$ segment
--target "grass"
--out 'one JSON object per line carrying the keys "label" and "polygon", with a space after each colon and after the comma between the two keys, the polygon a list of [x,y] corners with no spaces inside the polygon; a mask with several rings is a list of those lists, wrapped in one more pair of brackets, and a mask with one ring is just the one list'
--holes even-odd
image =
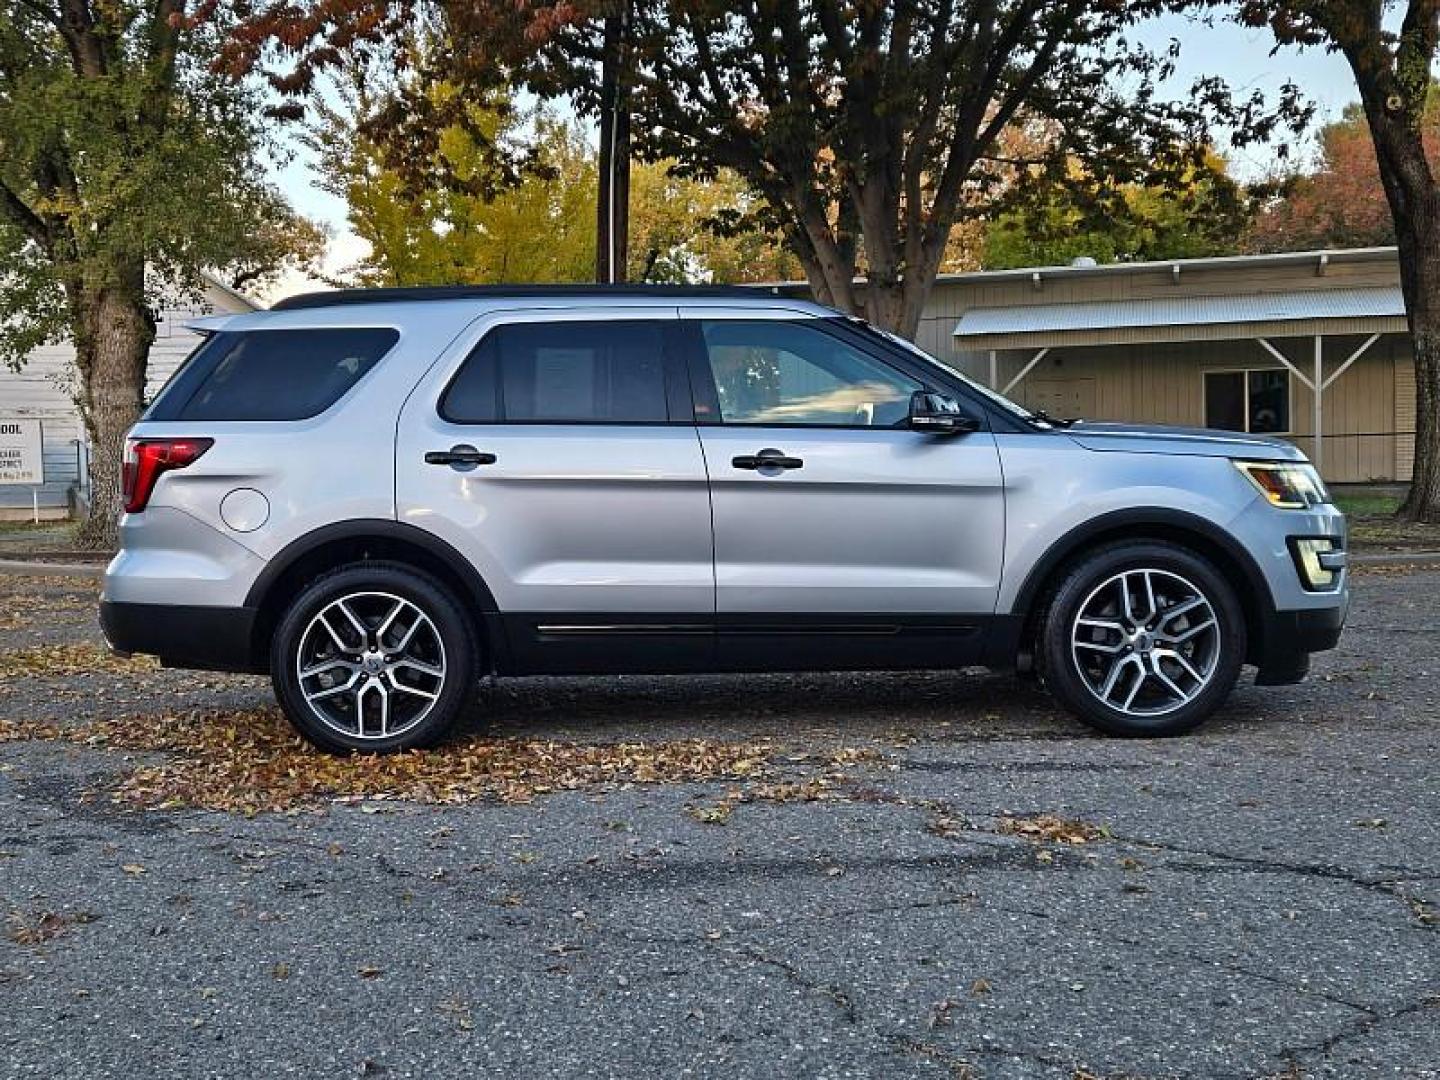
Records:
{"label": "grass", "polygon": [[1349,518],[1351,549],[1360,552],[1397,552],[1440,551],[1440,525],[1396,520],[1394,516],[1404,498],[1400,492],[1382,489],[1357,488],[1343,493],[1333,493],[1334,502]]}
{"label": "grass", "polygon": [[1402,498],[1399,494],[1390,492],[1362,490],[1333,495],[1336,505],[1350,517],[1372,517],[1393,516],[1401,504]]}

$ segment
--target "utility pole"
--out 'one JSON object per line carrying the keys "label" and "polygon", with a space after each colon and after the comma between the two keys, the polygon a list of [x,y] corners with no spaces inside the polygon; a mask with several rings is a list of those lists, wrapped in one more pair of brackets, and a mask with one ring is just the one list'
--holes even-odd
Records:
{"label": "utility pole", "polygon": [[630,171],[630,123],[629,92],[626,68],[628,61],[627,41],[630,15],[630,0],[621,0],[617,13],[605,16],[600,111],[599,193],[597,213],[596,281],[600,283],[620,283],[626,280],[628,240]]}

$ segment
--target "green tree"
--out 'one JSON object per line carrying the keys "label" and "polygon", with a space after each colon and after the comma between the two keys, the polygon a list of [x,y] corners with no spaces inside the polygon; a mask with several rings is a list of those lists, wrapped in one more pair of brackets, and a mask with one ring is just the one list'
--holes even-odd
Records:
{"label": "green tree", "polygon": [[1196,169],[1180,175],[1170,184],[1109,184],[1078,172],[1069,186],[1048,185],[1024,196],[1018,205],[987,225],[983,258],[986,269],[1065,264],[1078,257],[1089,257],[1103,263],[1202,257],[1235,253],[1251,215],[1251,202],[1240,185],[1228,176],[1224,161],[1212,154]]}
{"label": "green tree", "polygon": [[[442,79],[474,95],[506,78],[544,96],[568,95],[586,115],[598,111],[608,28],[624,25],[624,62],[618,74],[633,109],[635,146],[646,160],[669,160],[696,176],[730,168],[765,199],[818,298],[904,333],[913,333],[958,219],[1003,201],[1017,172],[1079,157],[1091,171],[1120,183],[1149,182],[1197,163],[1214,119],[1231,126],[1240,140],[1264,135],[1299,115],[1292,87],[1274,112],[1253,98],[1238,104],[1216,79],[1201,80],[1187,96],[1161,98],[1155,87],[1173,68],[1173,56],[1142,49],[1127,33],[1146,16],[1187,4],[1187,0],[896,0],[859,4],[844,0],[742,5],[658,0],[440,0],[446,47],[417,66],[423,79]],[[284,93],[306,93],[318,72],[386,40],[420,11],[420,0],[264,0],[231,51],[238,70],[273,58],[275,86]],[[1044,162],[1017,162],[1000,152],[1000,136],[1021,115],[1053,126]],[[421,101],[419,109],[397,109],[386,126],[400,159],[436,117]]]}
{"label": "green tree", "polygon": [[[468,107],[468,124],[452,124],[438,131],[426,183],[414,183],[390,165],[379,145],[365,133],[364,118],[387,105],[389,97],[368,92],[369,75],[354,79],[333,104],[319,103],[305,140],[316,154],[323,187],[347,203],[349,225],[371,250],[361,261],[341,271],[343,282],[362,285],[486,284],[510,282],[587,281],[594,262],[593,208],[596,186],[594,158],[578,126],[538,109],[523,115],[501,100]],[[525,172],[508,186],[485,188],[488,141],[516,142],[528,136]],[[452,92],[443,86],[434,88],[436,95]]]}
{"label": "green tree", "polygon": [[295,217],[276,191],[261,182],[257,91],[208,74],[224,28],[188,29],[183,1],[0,0],[0,310],[0,357],[18,367],[36,346],[69,337],[75,346],[78,404],[92,447],[93,505],[78,542],[101,549],[115,543],[123,437],[141,410],[148,353],[155,334],[154,308],[166,290],[196,291],[207,268],[252,285],[279,270],[286,260],[316,253],[321,234]]}
{"label": "green tree", "polygon": [[[381,145],[367,135],[366,119],[389,108],[394,89],[374,93],[375,73],[357,73],[328,101],[317,101],[305,141],[317,156],[323,187],[347,203],[349,225],[369,246],[369,255],[340,273],[343,283],[367,285],[586,281],[591,277],[595,250],[594,207],[598,186],[596,154],[581,126],[545,108],[517,109],[504,91],[467,106],[465,117],[438,130],[427,166],[416,175],[394,167]],[[733,173],[706,179],[676,176],[670,162],[637,165],[632,179],[629,277],[633,280],[663,282],[768,280],[799,273],[775,234],[760,225],[761,206]],[[490,146],[504,144],[521,165],[508,183],[489,186]],[[453,92],[439,85],[430,89],[432,98]]]}

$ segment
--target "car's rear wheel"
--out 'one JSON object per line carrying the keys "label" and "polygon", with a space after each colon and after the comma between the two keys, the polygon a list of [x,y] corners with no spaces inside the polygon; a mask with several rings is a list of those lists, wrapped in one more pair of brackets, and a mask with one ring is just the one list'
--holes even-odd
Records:
{"label": "car's rear wheel", "polygon": [[473,695],[478,652],[469,621],[441,584],[430,576],[400,564],[375,562],[346,567],[314,580],[283,615],[272,642],[270,663],[275,692],[288,718],[301,734],[321,748],[334,752],[389,752],[433,745],[448,735]]}
{"label": "car's rear wheel", "polygon": [[1232,585],[1210,561],[1184,547],[1162,542],[1124,542],[1100,547],[1078,560],[1055,590],[1040,629],[1039,656],[1046,685],[1065,706],[1090,725],[1109,734],[1128,736],[1168,736],[1194,730],[1224,702],[1238,677],[1246,650],[1244,615]]}

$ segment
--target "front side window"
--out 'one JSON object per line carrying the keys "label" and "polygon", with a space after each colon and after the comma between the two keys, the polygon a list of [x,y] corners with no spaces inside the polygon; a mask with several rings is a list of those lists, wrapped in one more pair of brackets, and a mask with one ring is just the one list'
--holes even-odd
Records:
{"label": "front side window", "polygon": [[1205,373],[1205,427],[1258,434],[1282,434],[1290,432],[1290,373],[1282,368],[1236,371],[1213,371]]}
{"label": "front side window", "polygon": [[163,388],[145,416],[153,420],[283,421],[306,419],[324,412],[371,370],[399,339],[398,331],[388,328],[319,328],[218,332],[210,336]]}
{"label": "front side window", "polygon": [[449,422],[464,424],[508,422],[531,423],[660,423],[669,420],[665,379],[663,323],[614,320],[501,325],[489,332],[467,359],[441,399],[440,413]]}
{"label": "front side window", "polygon": [[715,387],[720,421],[727,424],[868,427],[896,427],[907,419],[912,394],[923,388],[922,384],[830,335],[795,321],[709,321],[701,323],[706,356]]}

